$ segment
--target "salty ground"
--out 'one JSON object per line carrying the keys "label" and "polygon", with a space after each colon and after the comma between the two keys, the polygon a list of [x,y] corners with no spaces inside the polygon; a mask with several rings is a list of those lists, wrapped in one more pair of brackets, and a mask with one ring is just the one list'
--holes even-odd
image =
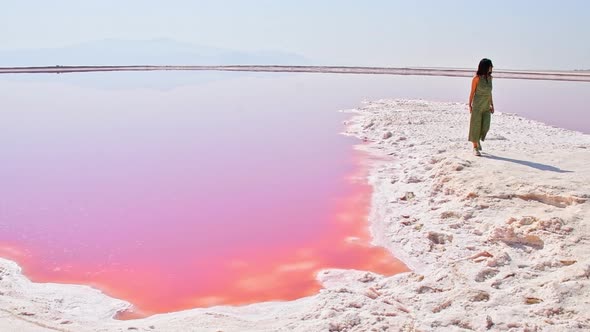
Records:
{"label": "salty ground", "polygon": [[387,248],[413,270],[386,278],[366,271],[342,270],[324,270],[317,275],[324,288],[319,294],[291,302],[270,302],[238,307],[216,307],[163,314],[137,320],[119,321],[111,318],[130,304],[108,297],[89,286],[30,283],[15,263],[0,258],[0,330],[13,331],[475,331],[580,331],[590,329],[590,229],[588,222],[590,213],[590,135],[553,127],[512,114],[497,112],[493,115],[491,132],[483,144],[483,157],[474,156],[467,141],[468,113],[466,104],[405,100],[379,100],[350,111],[354,116],[347,123],[347,133],[365,141],[357,147],[372,154],[368,179],[374,190],[369,217],[374,243]]}

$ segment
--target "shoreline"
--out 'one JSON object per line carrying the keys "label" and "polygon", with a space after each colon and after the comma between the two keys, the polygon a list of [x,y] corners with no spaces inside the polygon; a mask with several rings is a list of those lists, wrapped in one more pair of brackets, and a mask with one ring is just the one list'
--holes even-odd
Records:
{"label": "shoreline", "polygon": [[[491,330],[495,331],[580,330],[590,328],[590,302],[584,295],[590,290],[590,226],[583,223],[590,215],[590,135],[554,127],[507,113],[495,113],[489,137],[483,144],[484,157],[472,156],[466,136],[468,118],[466,104],[415,100],[379,100],[350,111],[355,114],[347,123],[347,133],[367,142],[356,147],[371,154],[368,180],[373,189],[369,220],[374,243],[386,248],[413,271],[386,277],[363,271],[325,270],[317,275],[324,287],[319,294],[289,302],[267,302],[238,307],[215,307],[162,314],[131,321],[116,321],[109,317],[113,310],[124,308],[125,302],[109,298],[88,286],[45,284],[32,284],[19,273],[16,264],[0,258],[0,303],[11,312],[0,319],[0,327],[9,328],[25,321],[35,321],[48,331],[125,331],[130,330],[161,331],[190,330],[257,331],[448,331]],[[29,330],[40,331],[38,324]]]}

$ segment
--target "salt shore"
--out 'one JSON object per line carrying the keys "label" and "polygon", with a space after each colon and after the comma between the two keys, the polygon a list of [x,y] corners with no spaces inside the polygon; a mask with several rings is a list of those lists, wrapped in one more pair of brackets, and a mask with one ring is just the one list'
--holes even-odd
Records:
{"label": "salt shore", "polygon": [[317,275],[325,288],[317,295],[290,302],[271,302],[238,307],[217,307],[162,314],[139,320],[119,321],[111,318],[130,304],[111,298],[88,286],[30,283],[14,262],[0,258],[0,331],[472,331],[580,331],[590,329],[590,168],[590,136],[528,120],[513,114],[497,112],[493,115],[491,132],[483,145],[483,157],[474,157],[467,141],[468,113],[466,104],[403,100],[379,100],[350,111],[354,115],[347,125],[347,134],[362,138],[366,143],[357,147],[372,154],[369,181],[374,188],[370,219],[375,244],[386,247],[411,268],[412,272],[386,277],[363,271],[325,270]]}

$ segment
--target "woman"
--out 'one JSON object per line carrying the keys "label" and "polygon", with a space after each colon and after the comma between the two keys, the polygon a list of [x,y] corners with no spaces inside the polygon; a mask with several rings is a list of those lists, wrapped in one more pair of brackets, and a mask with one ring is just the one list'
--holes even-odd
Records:
{"label": "woman", "polygon": [[491,60],[485,58],[480,61],[476,75],[472,81],[471,91],[469,99],[469,110],[471,115],[470,119],[469,134],[468,140],[473,143],[474,155],[481,156],[480,152],[482,149],[480,141],[484,141],[487,133],[490,127],[491,116],[494,112],[494,108],[492,94],[492,70],[493,66]]}

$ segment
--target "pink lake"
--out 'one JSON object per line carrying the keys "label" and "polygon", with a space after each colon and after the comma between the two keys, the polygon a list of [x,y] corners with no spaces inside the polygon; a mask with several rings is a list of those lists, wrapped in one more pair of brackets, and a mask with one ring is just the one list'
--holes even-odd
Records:
{"label": "pink lake", "polygon": [[[277,79],[243,77],[167,89],[139,88],[106,89],[53,81],[3,81],[0,85],[2,92],[2,174],[0,228],[0,255],[17,261],[33,281],[88,284],[135,304],[136,316],[221,304],[242,304],[273,300],[290,300],[317,293],[320,287],[314,277],[319,270],[329,268],[361,269],[389,275],[408,269],[382,248],[371,246],[367,221],[371,190],[365,181],[364,156],[352,148],[357,141],[339,134],[344,128],[343,121],[350,116],[298,98],[297,84],[274,88]],[[126,74],[102,75],[100,80],[114,80]]]}

